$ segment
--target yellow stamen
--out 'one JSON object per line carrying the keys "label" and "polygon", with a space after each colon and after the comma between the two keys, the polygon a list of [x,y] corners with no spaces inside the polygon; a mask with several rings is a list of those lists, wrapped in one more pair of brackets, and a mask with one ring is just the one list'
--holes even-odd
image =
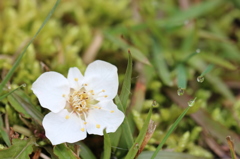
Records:
{"label": "yellow stamen", "polygon": [[84,122],[85,126],[87,123],[88,122]]}
{"label": "yellow stamen", "polygon": [[78,81],[78,78],[74,78],[75,81]]}
{"label": "yellow stamen", "polygon": [[62,97],[65,97],[67,95],[63,94],[62,93]]}
{"label": "yellow stamen", "polygon": [[114,113],[114,110],[111,110],[110,113]]}
{"label": "yellow stamen", "polygon": [[100,128],[100,125],[98,124],[97,123],[96,128]]}
{"label": "yellow stamen", "polygon": [[69,119],[70,117],[71,116],[67,115],[66,114],[65,119]]}
{"label": "yellow stamen", "polygon": [[83,128],[81,128],[81,131],[84,132],[86,130]]}

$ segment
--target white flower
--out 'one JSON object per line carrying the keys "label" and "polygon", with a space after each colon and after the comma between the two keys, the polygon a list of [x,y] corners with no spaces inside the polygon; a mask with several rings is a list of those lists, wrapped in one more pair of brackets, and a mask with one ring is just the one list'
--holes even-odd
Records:
{"label": "white flower", "polygon": [[112,64],[99,60],[90,64],[87,68],[84,77],[76,67],[70,68],[68,74],[67,78],[56,72],[48,72],[44,73],[33,83],[32,88],[33,92],[37,96],[42,107],[47,108],[51,111],[44,118],[42,123],[46,133],[47,138],[55,145],[66,142],[73,143],[86,138],[87,133],[92,134],[103,135],[103,129],[106,129],[107,133],[116,131],[124,119],[124,115],[113,102],[113,98],[117,95],[118,85],[118,81],[117,68]]}

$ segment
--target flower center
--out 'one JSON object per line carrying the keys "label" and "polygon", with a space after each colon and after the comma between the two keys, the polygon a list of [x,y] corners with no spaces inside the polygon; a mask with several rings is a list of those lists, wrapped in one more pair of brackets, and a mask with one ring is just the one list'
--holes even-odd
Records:
{"label": "flower center", "polygon": [[[67,103],[65,109],[67,109],[69,113],[74,113],[79,117],[85,121],[88,116],[89,110],[98,109],[100,109],[108,111],[112,113],[115,112],[112,110],[107,110],[97,105],[100,102],[95,98],[104,97],[102,98],[107,98],[108,96],[104,94],[105,90],[102,90],[98,92],[94,92],[93,90],[87,91],[86,90],[83,85],[83,87],[79,90],[73,90],[72,88],[70,95],[68,96]],[[68,115],[64,118],[69,119],[70,116]],[[61,96],[65,98],[67,96],[64,94]]]}
{"label": "flower center", "polygon": [[90,107],[89,106],[89,96],[85,91],[81,91],[82,90],[78,91],[75,91],[70,95],[69,102],[73,112],[76,112],[78,114],[82,114],[84,112],[86,113],[88,111]]}

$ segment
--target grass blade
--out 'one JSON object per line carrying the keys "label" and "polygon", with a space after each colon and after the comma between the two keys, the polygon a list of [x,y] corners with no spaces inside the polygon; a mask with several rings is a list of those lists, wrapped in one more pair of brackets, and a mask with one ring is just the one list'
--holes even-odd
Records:
{"label": "grass blade", "polygon": [[83,159],[96,159],[96,158],[90,149],[82,142],[80,142],[76,143],[80,146],[80,157]]}
{"label": "grass blade", "polygon": [[103,159],[107,159],[111,158],[111,143],[109,135],[106,133],[106,129],[104,129],[104,146]]}
{"label": "grass blade", "polygon": [[203,76],[209,72],[215,67],[213,66],[215,65],[212,64],[208,65],[206,69],[202,72],[200,76]]}
{"label": "grass blade", "polygon": [[151,118],[152,112],[152,107],[151,107],[148,113],[147,117],[141,130],[137,138],[132,146],[129,151],[126,157],[124,158],[126,159],[130,159],[135,158],[136,155],[139,150],[139,148],[141,145],[143,141],[145,136],[148,129],[148,126]]}
{"label": "grass blade", "polygon": [[7,145],[9,148],[11,145],[11,144],[8,133],[5,131],[3,123],[2,116],[0,116],[0,131],[1,137],[2,137],[4,141]]}
{"label": "grass blade", "polygon": [[72,158],[76,159],[80,159],[70,148],[65,145],[67,144],[58,144],[60,145],[56,145],[54,148],[54,154],[60,159]]}
{"label": "grass blade", "polygon": [[170,73],[168,69],[167,64],[165,62],[166,60],[164,58],[159,46],[156,42],[154,42],[153,51],[152,56],[153,54],[153,61],[154,67],[155,67],[160,78],[162,79],[163,83],[167,85],[168,86],[172,86],[172,81],[170,77]]}
{"label": "grass blade", "polygon": [[186,89],[187,82],[187,78],[185,66],[183,64],[179,64],[177,67],[177,73],[178,87],[182,89]]}
{"label": "grass blade", "polygon": [[196,52],[194,52],[187,56],[182,62],[183,63],[185,63],[190,59],[196,55],[200,53],[200,50],[196,50]]}
{"label": "grass blade", "polygon": [[127,103],[129,96],[131,92],[130,93],[131,88],[131,84],[132,68],[132,58],[129,50],[128,66],[127,64],[126,74],[125,72],[125,74],[123,83],[121,92],[119,97],[121,101],[123,106],[123,110],[121,111],[125,112],[126,111]]}
{"label": "grass blade", "polygon": [[0,91],[1,93],[3,89],[6,84],[10,79],[18,66],[20,63],[22,58],[30,45],[31,44],[42,29],[50,18],[53,13],[60,2],[60,0],[57,0],[55,4],[44,21],[36,33],[25,48],[24,49],[18,57],[13,66],[7,74],[3,80],[0,85]]}
{"label": "grass blade", "polygon": [[208,62],[209,63],[214,64],[221,67],[231,70],[235,70],[237,69],[235,65],[232,62],[225,59],[223,58],[225,57],[222,57],[216,56],[208,52],[209,53],[203,54],[200,55],[204,61]]}
{"label": "grass blade", "polygon": [[[133,145],[134,142],[132,134],[129,123],[127,119],[127,117],[125,117],[125,118],[122,125],[121,126],[123,131],[122,132],[122,136],[124,139],[126,143],[128,149],[129,148]],[[119,97],[120,96],[116,96],[115,99],[116,103],[118,106],[118,107],[121,111],[123,110],[123,106]]]}
{"label": "grass blade", "polygon": [[8,96],[17,90],[22,87],[24,87],[24,85],[22,85],[17,88],[13,90],[12,90],[9,92],[5,94],[0,97],[0,101]]}
{"label": "grass blade", "polygon": [[170,128],[165,136],[161,142],[158,146],[156,150],[153,154],[151,158],[152,159],[153,159],[157,156],[158,152],[162,149],[162,147],[168,138],[175,129],[179,123],[191,107],[188,106],[177,119]]}
{"label": "grass blade", "polygon": [[[26,96],[23,92],[17,91],[13,93],[8,97],[13,97],[11,98],[15,100],[15,102],[17,102],[19,106],[23,108],[27,113],[27,115],[30,115],[37,123],[41,125],[43,117],[43,116],[37,108],[36,110],[36,108],[30,101],[27,96],[27,94]],[[17,109],[17,112],[19,109],[21,108]]]}

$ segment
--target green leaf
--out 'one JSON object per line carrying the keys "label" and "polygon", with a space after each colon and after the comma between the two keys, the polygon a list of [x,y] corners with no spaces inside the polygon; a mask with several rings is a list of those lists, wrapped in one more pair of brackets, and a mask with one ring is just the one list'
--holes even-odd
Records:
{"label": "green leaf", "polygon": [[141,130],[137,138],[132,146],[129,151],[126,157],[124,158],[126,159],[130,159],[135,158],[136,155],[143,141],[145,136],[148,129],[149,122],[151,118],[152,112],[152,107],[151,107],[148,113],[147,117]]}
{"label": "green leaf", "polygon": [[11,104],[14,108],[15,109],[21,113],[28,117],[29,116],[34,119],[37,123],[41,125],[43,117],[43,116],[40,112],[30,101],[27,95],[22,91],[18,90],[11,94],[8,98]]}
{"label": "green leaf", "polygon": [[[122,130],[125,130],[123,131],[122,132],[122,136],[125,141],[125,142],[127,146],[127,148],[130,148],[133,144],[133,140],[134,142],[130,126],[126,116],[125,116],[124,120],[121,126]],[[116,96],[115,99],[116,104],[117,104],[119,109],[122,111],[123,111],[123,106],[119,97],[120,96]]]}
{"label": "green leaf", "polygon": [[1,92],[6,84],[10,79],[15,71],[19,65],[21,61],[21,60],[26,52],[28,48],[32,43],[42,29],[46,24],[47,22],[50,18],[53,13],[60,2],[60,0],[57,0],[55,4],[44,21],[36,33],[33,37],[28,44],[21,53],[16,60],[13,66],[7,74],[3,80],[0,84],[0,92]]}
{"label": "green leaf", "polygon": [[80,155],[82,159],[96,159],[96,158],[90,149],[82,142],[80,142],[76,143],[80,146]]}
{"label": "green leaf", "polygon": [[30,138],[25,140],[15,139],[13,139],[13,143],[11,147],[7,149],[4,149],[0,151],[0,155],[2,159],[30,159],[29,155],[32,153],[33,149],[32,147],[35,143],[35,139],[34,138]]}
{"label": "green leaf", "polygon": [[106,129],[104,129],[104,146],[103,159],[110,159],[111,157],[111,143],[109,135],[106,133]]}
{"label": "green leaf", "polygon": [[186,114],[191,107],[189,105],[181,114],[173,124],[167,132],[167,133],[164,137],[160,144],[158,146],[156,150],[151,157],[151,159],[154,159],[162,148],[162,147],[165,143],[168,138],[176,128],[179,123]]}
{"label": "green leaf", "polygon": [[31,117],[28,113],[24,108],[24,107],[21,106],[20,102],[15,99],[12,95],[9,95],[8,98],[8,100],[11,105],[15,110],[21,114],[26,118],[30,118]]}
{"label": "green leaf", "polygon": [[153,63],[155,68],[156,68],[158,76],[160,77],[164,84],[166,84],[168,86],[172,86],[172,81],[170,77],[170,73],[168,69],[167,65],[165,61],[166,61],[163,56],[163,54],[159,46],[156,42],[154,42],[153,51],[152,53],[153,57]]}
{"label": "green leaf", "polygon": [[7,145],[9,148],[11,145],[10,140],[8,134],[5,130],[2,118],[2,116],[0,116],[0,131],[1,137],[2,137],[4,141]]}
{"label": "green leaf", "polygon": [[183,64],[179,64],[177,67],[177,73],[178,87],[184,89],[186,89],[187,81],[186,69],[184,65]]}
{"label": "green leaf", "polygon": [[131,84],[132,68],[132,60],[130,52],[129,54],[128,63],[126,71],[124,78],[124,79],[121,92],[119,97],[123,106],[123,110],[121,111],[125,112],[126,111],[127,103],[129,96],[131,92]]}
{"label": "green leaf", "polygon": [[69,158],[72,159],[79,158],[70,148],[65,145],[67,144],[58,144],[60,145],[56,145],[54,148],[54,154],[58,157],[60,158],[58,159],[65,159]]}

